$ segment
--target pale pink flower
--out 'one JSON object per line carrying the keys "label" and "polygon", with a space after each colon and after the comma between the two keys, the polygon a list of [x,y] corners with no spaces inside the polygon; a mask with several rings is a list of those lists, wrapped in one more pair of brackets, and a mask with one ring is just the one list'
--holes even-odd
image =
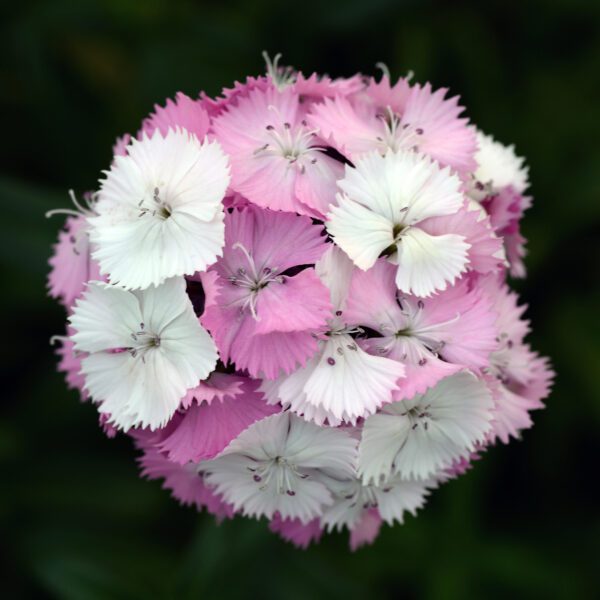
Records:
{"label": "pale pink flower", "polygon": [[[412,86],[408,92],[402,80],[393,89],[387,84],[371,84],[357,102],[339,95],[333,99],[325,98],[323,103],[313,106],[308,116],[309,123],[318,129],[320,135],[351,160],[355,161],[363,154],[374,151],[384,154],[388,151],[411,150],[426,154],[444,166],[448,166],[460,174],[466,174],[475,168],[474,154],[476,149],[475,132],[466,119],[458,117],[464,110],[458,104],[458,97],[444,99],[448,90],[440,89],[434,92],[429,84]],[[368,92],[372,90],[375,96],[369,103]],[[395,93],[398,97],[394,103]]]}
{"label": "pale pink flower", "polygon": [[361,342],[364,347],[376,355],[393,359],[404,364],[406,376],[398,381],[398,391],[393,394],[396,399],[409,398],[418,393],[423,393],[444,378],[466,368],[476,370],[490,366],[490,353],[497,349],[496,314],[493,310],[490,298],[477,288],[471,290],[468,280],[463,279],[439,294],[424,299],[399,293],[394,283],[394,266],[381,259],[368,271],[355,270],[343,318],[361,327],[367,328],[377,336],[369,337]]}
{"label": "pale pink flower", "polygon": [[488,386],[492,391],[495,404],[492,439],[498,439],[507,444],[511,437],[518,438],[522,430],[531,427],[532,423],[530,412],[544,407],[542,401],[548,394],[554,375],[547,360],[531,350],[524,338],[530,330],[529,322],[522,318],[526,307],[518,304],[517,296],[497,277],[487,277],[480,283],[494,302],[494,309],[497,315],[498,345],[490,358],[490,367],[486,369]]}
{"label": "pale pink flower", "polygon": [[213,121],[213,129],[216,137],[231,158],[232,172],[231,188],[261,207],[310,215],[321,219],[335,200],[336,181],[343,173],[342,163],[325,154],[325,145],[306,123],[304,110],[299,100],[299,96],[290,89],[279,91],[272,86],[264,90],[256,88],[230,106]]}

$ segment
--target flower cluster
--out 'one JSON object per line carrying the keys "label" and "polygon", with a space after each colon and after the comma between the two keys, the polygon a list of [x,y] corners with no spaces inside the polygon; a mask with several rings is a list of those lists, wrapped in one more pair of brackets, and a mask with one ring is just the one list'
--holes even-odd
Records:
{"label": "flower cluster", "polygon": [[58,351],[68,384],[96,405],[105,433],[130,435],[140,452],[142,475],[162,481],[177,499],[223,519],[238,514],[270,520],[270,529],[303,548],[327,531],[348,529],[352,549],[374,540],[383,522],[393,524],[418,511],[434,488],[465,471],[491,445],[519,437],[548,393],[553,375],[547,360],[529,349],[524,309],[506,283],[507,275],[523,276],[524,241],[518,226],[529,203],[527,169],[514,151],[476,130],[463,115],[457,98],[409,80],[356,76],[346,79],[302,75],[273,61],[264,76],[251,77],[215,98],[178,94],[144,120],[138,134],[117,139],[113,160],[95,191],[73,200],[74,208],[50,212],[68,214],[50,263],[49,292],[67,308],[68,323]]}

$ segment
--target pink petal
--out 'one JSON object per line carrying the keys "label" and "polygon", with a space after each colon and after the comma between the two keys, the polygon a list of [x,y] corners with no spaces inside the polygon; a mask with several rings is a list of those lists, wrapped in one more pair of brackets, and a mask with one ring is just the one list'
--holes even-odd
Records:
{"label": "pink petal", "polygon": [[405,363],[405,378],[398,380],[398,390],[393,393],[394,401],[411,398],[416,394],[421,394],[433,387],[441,380],[464,369],[461,365],[457,365],[445,362],[431,354],[428,353],[422,357],[427,361],[422,364],[418,364]]}
{"label": "pink petal", "polygon": [[260,335],[255,334],[255,320],[250,316],[240,316],[236,309],[222,309],[217,306],[209,307],[200,320],[211,333],[217,345],[222,361],[226,363],[230,361],[234,362],[238,370],[246,369],[252,377],[274,379],[283,371],[288,374],[305,363],[317,350],[317,341],[310,332],[271,333]]}
{"label": "pink petal", "polygon": [[477,166],[474,156],[477,146],[474,128],[470,127],[467,119],[458,117],[465,109],[458,105],[458,97],[445,99],[446,89],[439,89],[434,92],[428,83],[423,86],[417,84],[411,88],[401,120],[402,124],[409,124],[413,128],[421,128],[423,132],[418,142],[419,151],[429,155],[445,166],[449,166],[462,174],[472,172]]}
{"label": "pink petal", "polygon": [[260,292],[257,309],[258,319],[255,329],[255,334],[265,334],[273,332],[288,332],[312,330],[325,327],[327,318],[332,316],[332,308],[329,291],[323,284],[313,268],[303,270],[294,277],[285,278],[284,284],[272,283]]}
{"label": "pink petal", "polygon": [[254,422],[280,411],[279,407],[268,405],[261,393],[256,392],[258,382],[246,380],[243,393],[234,397],[226,397],[220,401],[213,401],[207,404],[194,404],[182,415],[174,416],[174,425],[169,428],[169,435],[160,442],[159,449],[167,454],[169,460],[181,464],[211,459],[221,452],[229,443]]}
{"label": "pink petal", "polygon": [[155,110],[149,117],[145,119],[142,125],[142,132],[146,133],[150,138],[157,128],[163,137],[167,135],[169,129],[174,129],[178,127],[184,128],[191,133],[196,135],[201,142],[208,132],[210,125],[210,119],[208,114],[200,100],[193,100],[182,92],[178,92],[174,101],[170,99],[167,100],[165,107],[155,106]]}
{"label": "pink petal", "polygon": [[469,291],[469,281],[462,279],[445,291],[422,301],[424,305],[422,316],[422,326],[431,328],[430,335],[439,342],[443,341],[444,345],[439,351],[446,361],[476,369],[488,366],[490,353],[497,349],[498,331],[496,327],[497,314],[493,309],[493,304],[489,297],[482,290],[476,289]]}
{"label": "pink petal", "polygon": [[243,393],[243,384],[247,382],[247,378],[215,372],[210,375],[208,380],[200,382],[198,386],[189,390],[181,401],[181,408],[189,408],[193,403],[200,404],[205,402],[210,404],[213,400],[221,402],[227,399],[231,400]]}
{"label": "pink petal", "polygon": [[172,495],[184,505],[193,505],[199,510],[205,509],[220,520],[224,518],[232,518],[234,513],[233,507],[223,501],[209,488],[205,485],[201,476],[197,473],[192,465],[183,466],[170,461],[154,447],[148,445],[141,433],[136,438],[136,446],[144,452],[139,459],[142,475],[150,479],[164,479],[162,487],[171,491]]}
{"label": "pink petal", "polygon": [[51,268],[48,278],[49,295],[59,299],[66,308],[70,308],[75,300],[81,295],[88,280],[101,280],[98,264],[91,258],[89,240],[86,230],[87,224],[85,217],[70,217],[66,220],[65,227],[59,234],[58,243],[54,245],[54,255],[48,260]]}
{"label": "pink petal", "polygon": [[353,273],[346,306],[341,317],[345,322],[357,325],[362,325],[379,331],[381,324],[396,323],[401,330],[402,326],[398,321],[400,310],[397,300],[397,288],[395,283],[396,267],[384,259],[379,259],[371,269],[364,271],[356,269]]}
{"label": "pink petal", "polygon": [[[77,355],[74,349],[74,344],[70,337],[60,338],[61,345],[56,349],[56,353],[60,358],[58,365],[58,370],[64,373],[66,382],[69,389],[75,389],[79,391],[83,400],[86,400],[90,397],[85,389],[85,378],[81,371],[81,356]],[[67,334],[69,335],[74,332],[68,327]]]}
{"label": "pink petal", "polygon": [[351,551],[355,551],[365,545],[369,545],[374,542],[378,535],[383,521],[379,515],[377,509],[369,509],[363,511],[360,521],[351,529],[349,543]]}
{"label": "pink petal", "polygon": [[323,530],[320,525],[318,518],[304,524],[298,519],[282,519],[277,512],[269,524],[269,529],[274,532],[279,534],[283,539],[292,543],[299,548],[305,549],[313,542],[318,542],[322,536]]}
{"label": "pink petal", "polygon": [[250,254],[258,268],[268,267],[279,272],[301,265],[314,264],[327,248],[322,226],[313,224],[310,218],[291,214],[279,213],[251,206],[240,210],[235,210],[225,218],[225,246],[222,259],[218,261],[216,269],[223,278],[234,275],[240,267],[247,269],[248,265],[243,252],[233,247],[237,244],[242,244]]}
{"label": "pink petal", "polygon": [[338,96],[334,99],[326,98],[323,103],[313,106],[308,114],[307,119],[311,125],[317,128],[320,136],[343,154],[352,158],[378,148],[376,136],[380,136],[383,129],[375,114],[375,110],[369,107],[363,114],[359,114],[353,104],[346,98]]}
{"label": "pink petal", "polygon": [[431,235],[441,235],[449,232],[463,236],[470,247],[467,252],[470,268],[481,273],[486,273],[499,270],[504,268],[503,240],[496,235],[491,227],[488,219],[481,219],[481,212],[463,209],[452,215],[432,217],[419,223],[419,227]]}

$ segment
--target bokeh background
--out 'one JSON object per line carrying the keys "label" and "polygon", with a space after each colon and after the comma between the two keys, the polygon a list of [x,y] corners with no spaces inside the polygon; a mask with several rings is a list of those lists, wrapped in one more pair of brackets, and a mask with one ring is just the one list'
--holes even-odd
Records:
{"label": "bokeh background", "polygon": [[[456,2],[369,0],[270,2],[87,0],[22,1],[0,9],[0,203],[0,245],[3,375],[0,428],[0,543],[2,547],[1,595],[6,598],[102,599],[107,598],[429,598],[597,598],[600,525],[597,508],[600,341],[598,267],[600,202],[600,3],[579,0]],[[234,80],[263,71],[263,48],[308,73],[317,70],[336,76],[373,72],[376,61],[385,61],[395,77],[413,70],[417,79],[460,92],[472,120],[502,141],[515,144],[530,165],[534,205],[523,228],[529,239],[528,280],[516,282],[534,323],[533,346],[552,358],[558,377],[553,394],[522,441],[491,449],[469,474],[437,491],[418,518],[384,531],[375,545],[350,554],[345,535],[335,535],[303,553],[268,533],[265,524],[241,519],[216,526],[212,519],[180,507],[156,483],[139,480],[129,441],[106,439],[97,426],[97,412],[67,391],[47,340],[63,331],[64,313],[45,293],[47,262],[61,219],[44,220],[45,210],[68,205],[67,188],[80,192],[94,188],[101,169],[109,167],[114,137],[135,130],[153,105],[180,90],[194,96],[201,88],[214,95]]]}

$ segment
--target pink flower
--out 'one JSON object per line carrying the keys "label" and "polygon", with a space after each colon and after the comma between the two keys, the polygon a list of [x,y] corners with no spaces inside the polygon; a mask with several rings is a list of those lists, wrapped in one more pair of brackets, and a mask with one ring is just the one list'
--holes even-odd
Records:
{"label": "pink flower", "polygon": [[489,277],[480,283],[494,301],[494,309],[497,315],[498,345],[490,358],[490,366],[486,371],[486,381],[492,393],[495,405],[493,427],[491,440],[498,439],[507,444],[511,437],[518,438],[522,430],[532,426],[530,411],[544,407],[542,400],[548,395],[554,375],[547,359],[532,351],[524,339],[529,331],[529,323],[521,317],[526,307],[518,305],[516,296],[499,278]]}
{"label": "pink flower", "polygon": [[426,299],[399,293],[394,284],[394,267],[381,259],[367,272],[357,270],[353,276],[348,303],[343,316],[349,321],[372,331],[381,337],[369,337],[362,342],[363,346],[373,353],[400,361],[405,365],[406,377],[398,381],[399,391],[395,393],[396,399],[410,398],[417,393],[422,393],[444,378],[465,368],[476,370],[489,366],[489,356],[497,347],[496,315],[492,309],[492,304],[488,297],[477,289],[470,290],[468,280],[463,279],[445,291]]}
{"label": "pink flower", "polygon": [[149,137],[153,136],[154,132],[158,129],[163,137],[167,136],[169,129],[185,128],[190,134],[194,134],[201,142],[207,134],[210,126],[210,119],[208,113],[200,100],[193,100],[181,92],[177,92],[175,101],[168,99],[164,107],[156,105],[153,113],[143,121],[142,128],[138,136],[141,140],[144,133]]}
{"label": "pink flower", "polygon": [[82,214],[81,216],[67,218],[64,229],[59,234],[58,242],[54,247],[54,253],[49,262],[51,269],[48,278],[49,293],[52,297],[60,299],[65,308],[70,308],[75,300],[80,297],[88,281],[101,279],[98,263],[91,256],[91,251],[86,219]]}
{"label": "pink flower", "polygon": [[289,373],[302,364],[316,351],[315,333],[323,327],[332,310],[327,289],[320,281],[313,268],[308,267],[296,272],[298,268],[313,264],[327,247],[320,227],[313,225],[307,217],[277,213],[267,210],[251,207],[235,211],[226,216],[225,246],[222,257],[212,269],[219,277],[220,290],[214,305],[206,309],[201,321],[213,334],[224,362],[231,360],[240,369],[247,369],[252,376],[276,377],[280,370]]}
{"label": "pink flower", "polygon": [[217,138],[231,158],[232,170],[231,188],[259,206],[273,209],[300,213],[322,218],[335,199],[336,181],[342,174],[342,164],[325,153],[325,145],[306,123],[304,110],[300,103],[299,95],[290,89],[279,91],[272,86],[265,89],[256,88],[240,98],[214,120],[213,128]]}
{"label": "pink flower", "polygon": [[[338,95],[335,99],[325,98],[323,103],[312,107],[307,118],[310,124],[318,129],[320,136],[353,161],[366,152],[377,150],[383,155],[389,149],[395,152],[399,150],[415,150],[428,155],[445,166],[449,166],[460,174],[465,174],[474,169],[476,165],[474,158],[476,147],[475,131],[468,125],[468,119],[458,117],[464,110],[458,104],[458,97],[445,99],[446,89],[433,90],[429,82],[423,86],[417,84],[408,90],[402,79],[393,89],[387,83],[370,85],[363,96],[356,101]],[[375,94],[371,98],[369,92]]]}
{"label": "pink flower", "polygon": [[509,186],[494,194],[485,198],[481,203],[489,215],[491,224],[500,239],[503,239],[511,275],[515,277],[524,277],[526,273],[523,259],[526,254],[525,244],[526,240],[520,233],[520,222],[524,213],[531,205],[531,198],[520,194],[513,188]]}

